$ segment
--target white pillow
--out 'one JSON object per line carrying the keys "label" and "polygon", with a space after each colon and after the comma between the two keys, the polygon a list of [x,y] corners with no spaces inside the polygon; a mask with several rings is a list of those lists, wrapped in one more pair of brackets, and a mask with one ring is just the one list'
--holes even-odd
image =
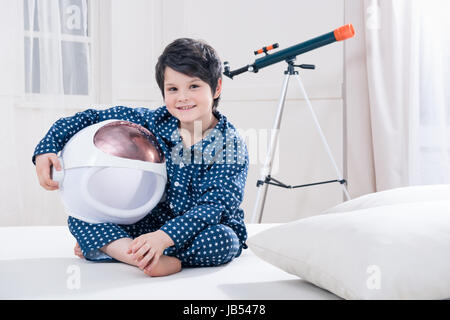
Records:
{"label": "white pillow", "polygon": [[450,185],[424,185],[422,186],[413,186],[391,189],[374,193],[367,194],[343,203],[322,212],[322,214],[329,213],[344,212],[368,208],[377,206],[416,202],[442,201],[446,201],[450,200]]}
{"label": "white pillow", "polygon": [[371,208],[343,213],[313,216],[271,228],[251,237],[248,241],[249,247],[257,256],[289,273],[296,275],[345,299],[443,299],[450,298],[450,201],[438,201],[401,204]]}

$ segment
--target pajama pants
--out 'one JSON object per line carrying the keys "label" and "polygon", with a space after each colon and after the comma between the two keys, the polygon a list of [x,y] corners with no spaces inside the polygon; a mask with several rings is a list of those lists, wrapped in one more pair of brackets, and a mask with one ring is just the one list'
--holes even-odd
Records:
{"label": "pajama pants", "polygon": [[[174,246],[167,248],[163,254],[178,258],[181,262],[183,267],[197,267],[216,266],[230,262],[235,257],[239,256],[242,250],[236,233],[228,226],[221,224],[208,226],[182,248],[178,249]],[[148,216],[134,224],[130,225],[122,225],[110,223],[88,223],[69,216],[68,221],[69,230],[76,239],[81,248],[83,254],[86,259],[92,261],[116,261],[98,249],[109,243],[118,239],[126,237],[133,239],[143,234],[156,231],[160,228],[151,218],[151,215]]]}

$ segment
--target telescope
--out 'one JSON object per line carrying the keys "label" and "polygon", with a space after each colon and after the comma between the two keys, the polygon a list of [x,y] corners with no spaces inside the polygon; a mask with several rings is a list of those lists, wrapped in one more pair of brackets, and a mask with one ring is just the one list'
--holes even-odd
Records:
{"label": "telescope", "polygon": [[[346,181],[343,177],[331,152],[331,150],[327,142],[303,85],[298,72],[294,69],[297,67],[304,69],[315,69],[315,65],[304,64],[296,65],[294,63],[296,56],[337,41],[341,41],[350,38],[354,36],[355,32],[352,24],[347,24],[336,29],[330,32],[271,54],[268,52],[279,47],[277,43],[264,47],[258,50],[254,51],[255,56],[264,52],[264,57],[255,60],[253,64],[250,64],[231,72],[228,62],[224,62],[224,75],[230,78],[248,71],[255,73],[261,69],[284,60],[288,65],[284,73],[285,77],[283,83],[273,127],[269,149],[267,153],[265,162],[260,174],[260,178],[257,182],[258,192],[251,222],[254,223],[261,223],[266,198],[268,189],[268,185],[272,185],[289,189],[313,186],[317,185],[337,182],[340,183],[345,197],[350,201],[350,196],[346,187]],[[289,80],[290,76],[294,76],[298,81],[300,88],[303,93],[307,105],[310,111],[314,122],[329,158],[336,172],[337,179],[313,183],[292,186],[284,183],[271,176],[274,153],[277,143]]]}
{"label": "telescope", "polygon": [[255,60],[253,64],[247,65],[231,72],[228,62],[224,62],[224,72],[223,74],[232,79],[235,76],[248,71],[256,73],[263,68],[281,61],[286,61],[293,60],[296,56],[315,49],[337,41],[341,41],[350,38],[354,36],[355,32],[352,24],[347,24],[336,29],[330,32],[298,44],[292,46],[269,55],[268,51],[277,48],[279,44],[274,44],[255,51],[255,55],[264,52],[266,56]]}

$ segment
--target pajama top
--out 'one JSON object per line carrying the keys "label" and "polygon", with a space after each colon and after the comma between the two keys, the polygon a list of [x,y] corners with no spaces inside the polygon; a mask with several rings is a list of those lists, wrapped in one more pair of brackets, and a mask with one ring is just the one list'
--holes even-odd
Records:
{"label": "pajama top", "polygon": [[249,163],[247,147],[233,125],[219,112],[214,113],[219,120],[216,125],[203,139],[189,148],[185,148],[178,130],[179,120],[171,115],[165,106],[152,110],[145,108],[133,108],[117,106],[104,110],[88,109],[73,116],[59,119],[54,124],[36,147],[32,160],[34,164],[36,155],[47,153],[58,153],[73,135],[85,127],[102,121],[114,119],[133,122],[149,129],[155,136],[165,155],[168,179],[163,198],[149,214],[156,218],[164,231],[173,239],[176,249],[180,249],[187,243],[193,240],[201,231],[210,226],[222,224],[230,227],[238,236],[240,247],[246,249],[247,234],[244,219],[244,211],[239,207],[243,198]]}

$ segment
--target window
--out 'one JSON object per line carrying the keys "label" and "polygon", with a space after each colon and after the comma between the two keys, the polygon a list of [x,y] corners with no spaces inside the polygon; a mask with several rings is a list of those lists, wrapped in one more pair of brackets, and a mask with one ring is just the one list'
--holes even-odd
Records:
{"label": "window", "polygon": [[69,95],[92,96],[92,86],[93,82],[92,75],[92,30],[89,18],[92,14],[91,0],[23,0],[24,22],[25,93],[30,94],[53,95]]}

